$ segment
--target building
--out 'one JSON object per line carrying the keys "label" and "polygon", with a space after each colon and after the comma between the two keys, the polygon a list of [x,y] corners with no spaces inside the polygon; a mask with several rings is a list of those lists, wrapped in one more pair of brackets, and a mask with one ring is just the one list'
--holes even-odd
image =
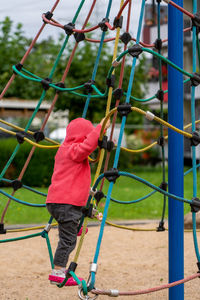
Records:
{"label": "building", "polygon": [[[152,0],[152,4],[146,5],[145,17],[145,21],[143,34],[143,38],[144,42],[148,44],[152,44],[156,41],[157,37],[157,8],[156,1]],[[146,99],[154,95],[158,89],[158,66],[157,59],[151,57],[147,59],[149,64],[149,90]],[[192,74],[192,46],[192,32],[187,30],[184,34],[184,69]],[[187,124],[191,122],[191,83],[189,82],[184,85],[184,124]],[[160,31],[161,39],[163,40],[167,39],[168,35],[167,13],[168,9],[168,5],[161,5],[161,24]],[[200,86],[197,86],[195,95],[196,103],[196,118],[200,113]],[[184,148],[185,158],[191,160],[191,150],[190,141],[187,139],[185,139]],[[158,99],[150,101],[149,104],[150,110],[157,112],[159,111],[160,104]],[[184,0],[184,8],[190,12],[192,12],[192,7],[193,3],[189,0]],[[191,19],[184,14],[184,28],[191,28]],[[166,57],[168,52],[167,45],[167,40],[162,45],[162,55]],[[167,80],[167,75],[163,73],[163,81],[162,86],[163,90],[166,90],[168,85]],[[164,102],[165,116],[167,121],[167,93]],[[200,3],[198,0],[198,12],[200,9]]]}
{"label": "building", "polygon": [[[0,119],[3,119],[9,122],[24,128],[27,124],[27,120],[31,117],[36,108],[38,104],[38,100],[23,100],[16,98],[5,98],[0,101]],[[60,111],[52,112],[48,120],[47,126],[45,128],[45,136],[49,136],[50,132],[55,129],[61,127],[68,125],[68,110],[64,111]],[[48,112],[51,106],[51,102],[43,101],[40,106],[35,118],[33,120],[31,126],[31,130],[36,130],[40,128],[44,119]],[[7,126],[1,123],[1,127],[7,128]],[[0,132],[0,137],[4,136],[4,134]],[[59,136],[55,136],[55,139],[59,139]]]}

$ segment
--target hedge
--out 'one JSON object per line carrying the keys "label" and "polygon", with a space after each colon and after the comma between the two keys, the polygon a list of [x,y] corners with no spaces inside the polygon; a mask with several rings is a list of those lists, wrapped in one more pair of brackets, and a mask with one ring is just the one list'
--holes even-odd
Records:
{"label": "hedge", "polygon": [[[57,149],[46,149],[36,148],[36,149],[22,179],[22,183],[26,185],[31,186],[44,187],[49,186],[53,170],[54,162],[54,157],[56,153]],[[13,161],[3,177],[5,178],[13,180],[18,177],[29,154],[32,147],[29,143],[25,142],[19,146],[20,147]],[[13,152],[13,151],[18,143],[15,138],[9,138],[7,139],[0,139],[0,159],[1,171],[2,171]]]}
{"label": "hedge", "polygon": [[[22,183],[29,186],[44,187],[49,187],[53,170],[54,162],[54,157],[58,149],[46,149],[36,148],[31,160],[25,173],[22,180]],[[156,156],[146,159],[140,154],[132,154],[127,152],[121,151],[120,156],[119,162],[118,166],[119,170],[132,172],[137,165],[155,165],[159,160],[158,154],[156,152]],[[29,154],[32,147],[29,143],[25,142],[20,145],[20,149],[14,159],[4,176],[5,178],[13,180],[18,177]],[[0,159],[1,171],[2,171],[13,152],[13,151],[18,143],[15,138],[8,138],[6,139],[0,139]],[[113,166],[115,150],[110,153],[111,155],[109,165],[109,169]],[[93,174],[96,169],[96,164],[91,167]],[[103,166],[102,171],[103,173]]]}

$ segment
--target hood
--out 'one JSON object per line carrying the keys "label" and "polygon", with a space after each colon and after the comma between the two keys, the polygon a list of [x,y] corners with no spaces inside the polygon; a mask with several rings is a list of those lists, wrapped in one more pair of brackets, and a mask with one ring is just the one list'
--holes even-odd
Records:
{"label": "hood", "polygon": [[83,118],[79,118],[72,120],[68,125],[66,129],[66,136],[64,142],[64,144],[68,143],[72,144],[71,143],[83,142],[87,135],[94,130],[94,127],[91,122]]}

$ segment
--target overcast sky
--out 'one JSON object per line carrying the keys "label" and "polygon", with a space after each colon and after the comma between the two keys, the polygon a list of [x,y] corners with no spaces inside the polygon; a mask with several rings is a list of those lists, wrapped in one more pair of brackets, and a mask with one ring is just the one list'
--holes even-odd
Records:
{"label": "overcast sky", "polygon": [[[50,8],[55,4],[55,0],[9,0],[5,1],[1,1],[0,14],[0,20],[3,20],[7,15],[16,23],[20,22],[24,25],[23,28],[27,36],[34,37],[40,27],[42,23],[41,18],[42,13],[52,9]],[[59,4],[54,12],[54,18],[62,24],[66,24],[71,22],[76,10],[79,5],[81,1],[76,0],[72,1],[66,0],[60,0]],[[90,20],[91,25],[95,25],[101,21],[102,17],[104,17],[107,8],[108,0],[97,0],[96,6],[93,15]],[[131,29],[131,33],[135,36],[137,31],[138,21],[139,14],[141,5],[141,0],[132,0],[132,10]],[[80,28],[93,1],[91,0],[86,0],[79,16],[76,23],[76,28]],[[45,33],[40,37],[44,39],[46,35],[51,35],[57,37],[59,32],[64,32],[60,29],[49,25],[50,26],[46,26]],[[112,23],[119,9],[120,0],[113,0],[112,5],[110,16],[110,21],[112,25]],[[127,13],[127,8],[123,13],[124,17]],[[152,1],[148,0],[147,3]],[[124,21],[124,27],[125,25],[125,19]]]}

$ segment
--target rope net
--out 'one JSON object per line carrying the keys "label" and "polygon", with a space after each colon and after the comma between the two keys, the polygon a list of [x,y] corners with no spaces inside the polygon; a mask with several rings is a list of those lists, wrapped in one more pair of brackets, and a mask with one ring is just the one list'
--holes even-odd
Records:
{"label": "rope net", "polygon": [[[32,81],[36,88],[42,87],[42,94],[34,111],[24,129],[0,118],[0,124],[8,126],[10,130],[0,127],[0,131],[7,133],[16,138],[18,142],[11,156],[0,173],[0,180],[12,186],[13,190],[11,194],[6,193],[2,188],[0,194],[9,199],[1,215],[1,233],[42,229],[40,233],[10,239],[0,240],[0,243],[9,242],[40,236],[46,239],[51,265],[53,269],[53,257],[48,234],[50,228],[57,225],[51,217],[45,227],[41,226],[32,227],[19,230],[4,230],[4,219],[11,201],[15,201],[22,205],[37,207],[45,207],[44,200],[41,204],[36,204],[16,198],[15,193],[17,189],[24,188],[45,198],[47,195],[23,184],[23,178],[36,148],[40,147],[41,151],[60,147],[59,143],[44,136],[44,130],[61,92],[68,94],[75,94],[85,101],[82,117],[86,117],[92,99],[97,99],[105,102],[105,117],[100,136],[99,141],[103,143],[105,123],[112,116],[111,132],[108,140],[112,143],[117,114],[122,116],[119,139],[116,145],[112,145],[116,150],[112,169],[108,170],[111,150],[107,147],[99,147],[96,159],[89,158],[90,162],[96,163],[96,171],[91,191],[86,208],[92,203],[95,210],[99,209],[98,204],[101,198],[106,198],[105,206],[93,261],[88,282],[80,281],[74,272],[70,272],[59,286],[63,288],[70,275],[79,285],[79,298],[84,299],[93,299],[87,294],[90,292],[96,295],[123,296],[135,295],[153,292],[181,284],[199,277],[199,273],[173,283],[141,291],[121,292],[114,290],[100,290],[94,288],[96,272],[93,267],[97,265],[105,224],[128,230],[140,230],[140,229],[117,225],[107,220],[108,209],[111,201],[121,204],[132,204],[145,200],[158,191],[163,197],[163,209],[159,227],[160,231],[165,231],[164,222],[167,197],[189,204],[193,212],[193,225],[194,245],[199,267],[200,263],[199,250],[196,235],[196,221],[195,214],[200,208],[200,202],[196,195],[190,199],[171,194],[167,190],[165,162],[166,160],[164,142],[169,138],[164,133],[164,127],[168,128],[190,140],[193,148],[200,143],[200,136],[195,131],[195,127],[200,121],[195,119],[195,113],[192,114],[192,123],[186,124],[183,131],[164,120],[163,96],[168,94],[168,90],[163,89],[162,67],[163,63],[173,68],[185,76],[183,83],[191,82],[193,92],[190,100],[195,104],[195,89],[200,83],[200,76],[197,72],[197,61],[194,62],[193,72],[191,73],[181,68],[163,55],[163,47],[166,47],[168,39],[161,39],[160,30],[160,14],[161,6],[159,0],[157,6],[157,38],[155,42],[150,44],[141,41],[142,25],[146,5],[145,0],[141,0],[141,5],[136,37],[131,36],[130,32],[131,22],[131,17],[134,12],[134,8],[131,0],[119,1],[119,8],[112,25],[110,18],[111,9],[114,4],[112,0],[108,0],[105,14],[97,24],[90,25],[90,18],[94,11],[96,0],[92,1],[91,6],[81,29],[75,27],[86,0],[81,1],[70,23],[64,25],[59,23],[53,16],[60,0],[57,0],[51,9],[42,15],[42,25],[19,63],[12,66],[13,74],[0,95],[0,100],[4,97],[17,75],[25,82]],[[27,58],[46,26],[54,26],[66,34],[63,44],[60,49],[54,64],[49,74],[44,78],[32,73],[26,65]],[[121,151],[138,154],[157,146],[161,147],[162,165],[162,184],[158,187],[146,180],[128,172],[118,171],[118,163]],[[127,117],[130,112],[141,115],[149,121],[155,121],[160,127],[160,139],[141,149],[128,149],[121,146],[122,139]],[[77,86],[65,87],[65,82],[80,42],[99,44],[96,58],[87,94],[84,93],[85,84],[77,82]],[[147,53],[158,60],[159,74],[158,84],[159,88],[158,92],[146,99],[139,99],[132,95],[134,88],[133,83],[137,61],[142,53]],[[113,185],[119,176],[128,177],[151,188],[152,192],[138,199],[126,202],[112,197]],[[112,43],[113,52],[112,63],[108,68],[105,78],[110,84],[105,85],[104,91],[100,91],[95,81],[102,56],[102,50],[105,43]],[[22,142],[31,144],[32,148],[16,181],[5,178],[5,174],[20,149]],[[198,36],[200,25],[199,13],[192,13],[181,7],[172,1],[164,0],[166,4],[172,6],[191,19],[192,26],[184,29],[182,34],[193,31],[194,49],[200,49]],[[39,132],[30,131],[30,127],[37,114],[44,99],[50,88],[54,90],[54,95],[48,112],[44,119]],[[54,75],[64,51],[74,37],[75,43],[59,83],[54,82]],[[135,106],[134,102],[147,103],[154,99],[160,99],[160,112],[159,116]],[[88,217],[83,217],[79,226],[83,225],[83,230],[73,262],[77,263],[83,242],[88,222]],[[124,78],[125,66],[131,63],[131,72],[126,90],[121,90]],[[112,79],[115,75],[117,68],[121,68],[117,88],[117,94],[112,83]],[[193,154],[193,167],[184,174],[192,172],[195,178],[198,167],[194,149]],[[110,182],[107,195],[103,194],[104,182],[106,178]],[[98,38],[94,39],[90,37],[89,32],[98,32]],[[123,25],[123,15],[126,15],[126,21]],[[125,103],[121,103],[121,97],[125,97]],[[101,197],[97,199],[97,193],[101,193]],[[100,185],[99,191],[95,190]],[[198,50],[198,62],[200,54]],[[149,231],[156,229],[145,229]],[[191,132],[187,131],[191,127]]]}

